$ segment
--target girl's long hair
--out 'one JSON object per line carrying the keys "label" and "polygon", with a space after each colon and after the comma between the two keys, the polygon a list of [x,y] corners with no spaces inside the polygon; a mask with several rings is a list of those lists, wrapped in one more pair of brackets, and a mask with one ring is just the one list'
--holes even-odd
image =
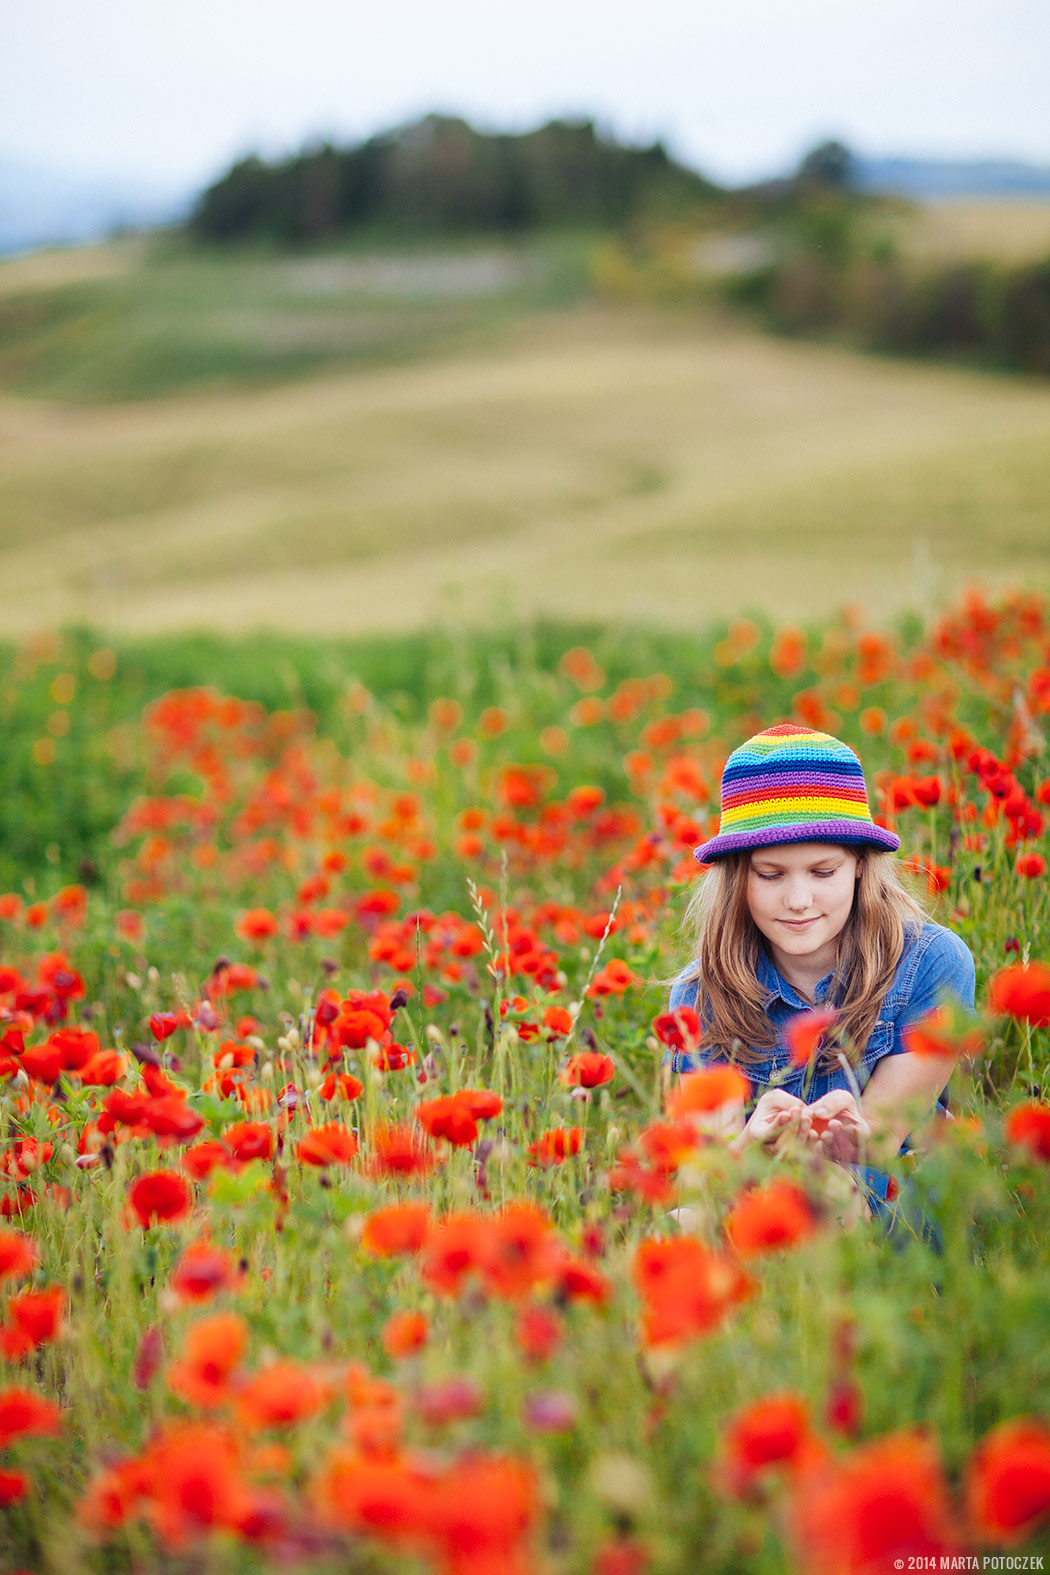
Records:
{"label": "girl's long hair", "polygon": [[[764,942],[747,909],[747,886],[750,856],[745,850],[718,860],[699,880],[686,912],[684,927],[693,931],[693,961],[684,978],[698,981],[697,1009],[703,1025],[702,1046],[745,1065],[757,1064],[776,1041],[766,1007],[768,997],[756,974]],[[840,1046],[856,1061],[869,1040],[906,943],[907,931],[925,921],[924,909],[901,882],[898,862],[890,853],[863,850],[852,909],[839,938],[835,972],[825,1000],[840,1010],[835,1032],[826,1039],[821,1062],[834,1064]]]}

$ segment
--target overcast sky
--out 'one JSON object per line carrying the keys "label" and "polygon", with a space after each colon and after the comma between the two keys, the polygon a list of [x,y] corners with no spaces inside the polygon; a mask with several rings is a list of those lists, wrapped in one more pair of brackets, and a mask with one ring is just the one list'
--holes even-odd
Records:
{"label": "overcast sky", "polygon": [[459,113],[486,127],[520,129],[553,115],[589,113],[623,137],[666,139],[675,154],[720,179],[739,180],[784,169],[817,140],[838,134],[859,151],[952,157],[1011,156],[1050,165],[1050,3],[1046,0],[534,0],[520,7],[499,0],[137,0],[0,0],[0,158],[25,160],[72,172],[119,173],[196,186],[246,151],[285,152],[320,134],[349,141],[434,109]]}

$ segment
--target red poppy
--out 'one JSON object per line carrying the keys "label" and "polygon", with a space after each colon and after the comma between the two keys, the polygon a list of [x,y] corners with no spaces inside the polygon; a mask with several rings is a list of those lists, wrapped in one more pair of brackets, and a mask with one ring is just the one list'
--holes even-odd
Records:
{"label": "red poppy", "polygon": [[276,937],[279,932],[279,922],[270,910],[263,908],[249,910],[241,915],[234,926],[235,932],[241,939],[259,941]]}
{"label": "red poppy", "polygon": [[698,1013],[691,1007],[681,1006],[674,1010],[657,1016],[653,1022],[653,1032],[661,1042],[674,1050],[688,1052],[693,1051],[698,1047],[702,1033],[702,1026]]}
{"label": "red poppy", "polygon": [[579,1127],[550,1129],[530,1145],[528,1151],[534,1164],[542,1165],[559,1164],[580,1151],[583,1138],[583,1130]]}
{"label": "red poppy", "polygon": [[9,1279],[14,1280],[23,1278],[32,1273],[38,1263],[38,1252],[33,1238],[21,1232],[0,1227],[0,1284]]}
{"label": "red poppy", "polygon": [[374,1256],[382,1257],[419,1252],[424,1244],[431,1226],[430,1210],[425,1204],[408,1202],[377,1210],[367,1218],[361,1240],[362,1248]]}
{"label": "red poppy", "polygon": [[364,1084],[352,1074],[344,1072],[329,1072],[322,1081],[318,1090],[320,1097],[328,1102],[340,1097],[352,1102],[363,1093]]}
{"label": "red poppy", "polygon": [[61,1424],[61,1413],[57,1405],[42,1398],[34,1392],[16,1387],[0,1391],[0,1448],[5,1448],[16,1438],[32,1435],[40,1436],[53,1435],[58,1432]]}
{"label": "red poppy", "polygon": [[237,1161],[246,1162],[258,1159],[269,1160],[273,1157],[274,1147],[274,1132],[272,1127],[264,1123],[254,1122],[243,1122],[232,1125],[223,1131],[223,1141]]}
{"label": "red poppy", "polygon": [[801,1396],[791,1392],[767,1395],[747,1406],[730,1420],[725,1431],[723,1479],[731,1492],[742,1496],[750,1490],[756,1478],[771,1467],[794,1467],[811,1464],[824,1453],[813,1433],[808,1408]]}
{"label": "red poppy", "polygon": [[43,1344],[57,1340],[62,1332],[66,1292],[60,1287],[53,1287],[45,1290],[23,1292],[9,1299],[7,1310],[9,1324],[0,1331],[0,1342],[7,1359],[16,1359]]}
{"label": "red poppy", "polygon": [[146,1473],[154,1523],[161,1540],[177,1552],[204,1533],[221,1528],[236,1529],[252,1502],[240,1474],[237,1447],[226,1430],[207,1424],[193,1422],[171,1425],[154,1441],[143,1464]]}
{"label": "red poppy", "polygon": [[432,1169],[435,1162],[433,1153],[429,1150],[412,1128],[400,1125],[379,1125],[373,1135],[370,1168],[373,1174],[378,1176],[391,1175],[403,1176],[424,1175]]}
{"label": "red poppy", "polygon": [[556,1352],[564,1337],[564,1326],[561,1319],[550,1309],[542,1306],[528,1305],[519,1310],[515,1324],[515,1340],[524,1359],[531,1363],[545,1362]]}
{"label": "red poppy", "polygon": [[967,1500],[971,1519],[981,1539],[1003,1545],[1027,1541],[1039,1526],[1050,1517],[1050,1426],[1039,1418],[1018,1418],[1000,1424],[982,1439],[973,1453],[967,1476]]}
{"label": "red poppy", "polygon": [[1028,1150],[1032,1156],[1050,1164],[1050,1106],[1032,1101],[1014,1107],[1007,1116],[1004,1129],[1009,1141]]}
{"label": "red poppy", "polygon": [[218,1313],[197,1322],[187,1333],[183,1358],[168,1367],[168,1383],[173,1392],[198,1407],[211,1408],[224,1405],[231,1396],[230,1379],[240,1364],[247,1346],[247,1327],[242,1318],[233,1313]]}
{"label": "red poppy", "polygon": [[155,1223],[175,1223],[185,1218],[190,1212],[192,1205],[190,1189],[183,1177],[174,1172],[164,1170],[144,1174],[131,1184],[128,1195],[130,1208],[144,1229]]}
{"label": "red poppy", "polygon": [[468,1104],[458,1100],[457,1096],[449,1096],[428,1101],[417,1106],[414,1113],[415,1118],[432,1138],[443,1138],[455,1147],[471,1147],[478,1136],[478,1123]]}
{"label": "red poppy", "polygon": [[205,1241],[189,1244],[183,1253],[172,1274],[169,1284],[180,1301],[191,1303],[202,1302],[220,1291],[235,1288],[240,1276],[229,1254]]}
{"label": "red poppy", "polygon": [[643,1341],[648,1346],[677,1345],[713,1331],[724,1319],[730,1310],[754,1293],[754,1284],[732,1259],[708,1249],[690,1236],[670,1240],[648,1239],[639,1244],[633,1264],[633,1278],[644,1308]]}
{"label": "red poppy", "polygon": [[25,1472],[0,1470],[0,1507],[5,1507],[22,1499],[28,1491],[29,1482]]}
{"label": "red poppy", "polygon": [[726,1220],[726,1234],[736,1251],[744,1256],[752,1256],[800,1244],[812,1236],[816,1228],[816,1218],[811,1204],[805,1193],[789,1181],[775,1180],[760,1186],[752,1187],[739,1195]]}
{"label": "red poppy", "polygon": [[331,1388],[307,1368],[294,1362],[281,1360],[273,1363],[247,1380],[238,1388],[236,1402],[238,1413],[250,1426],[261,1428],[293,1424],[316,1414],[324,1408],[331,1396]]}
{"label": "red poppy", "polygon": [[1010,1015],[1028,1021],[1033,1027],[1042,1028],[1050,1026],[1050,966],[1040,963],[1010,965],[994,976],[989,984],[988,1003],[993,1012]]}
{"label": "red poppy", "polygon": [[905,1431],[858,1446],[846,1459],[804,1476],[795,1490],[791,1527],[798,1567],[811,1575],[866,1575],[870,1571],[895,1569],[896,1561],[960,1553],[955,1516],[934,1442],[920,1431]]}
{"label": "red poppy", "polygon": [[481,1275],[489,1255],[490,1223],[480,1214],[464,1211],[449,1215],[433,1226],[424,1245],[420,1271],[422,1277],[431,1288],[447,1295],[458,1295],[466,1280],[473,1275]]}
{"label": "red poppy", "polygon": [[199,1144],[186,1148],[180,1156],[180,1163],[183,1169],[196,1180],[205,1180],[217,1166],[227,1164],[232,1158],[230,1151],[223,1142],[208,1140]]}
{"label": "red poppy", "polygon": [[331,1122],[313,1129],[297,1143],[297,1155],[301,1162],[318,1167],[323,1167],[334,1164],[348,1164],[358,1153],[358,1141],[356,1135],[341,1123]]}
{"label": "red poppy", "polygon": [[785,1040],[790,1051],[790,1063],[793,1068],[807,1065],[820,1048],[827,1030],[838,1020],[839,1013],[836,1009],[824,1006],[811,1011],[797,1013],[791,1018],[785,1031]]}
{"label": "red poppy", "polygon": [[668,1099],[668,1113],[676,1120],[715,1113],[727,1106],[746,1103],[751,1091],[749,1081],[737,1068],[730,1066],[712,1066],[684,1074]]}
{"label": "red poppy", "polygon": [[559,1080],[566,1086],[571,1087],[594,1088],[612,1081],[615,1075],[615,1064],[610,1056],[595,1051],[586,1051],[573,1056],[559,1074]]}
{"label": "red poppy", "polygon": [[399,1360],[414,1354],[426,1345],[429,1334],[429,1326],[426,1317],[421,1312],[398,1310],[391,1314],[384,1326],[381,1336],[383,1347],[392,1360]]}
{"label": "red poppy", "polygon": [[942,1005],[903,1029],[902,1042],[906,1051],[922,1056],[953,1058],[976,1056],[982,1052],[985,1044],[983,1032],[978,1027],[966,1027],[955,1022],[955,1014]]}

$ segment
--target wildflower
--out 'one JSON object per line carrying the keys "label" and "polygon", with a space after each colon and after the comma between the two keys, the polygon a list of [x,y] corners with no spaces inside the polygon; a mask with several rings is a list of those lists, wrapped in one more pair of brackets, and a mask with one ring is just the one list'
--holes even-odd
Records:
{"label": "wildflower", "polygon": [[792,1507],[791,1528],[798,1566],[810,1575],[866,1575],[870,1571],[895,1568],[895,1558],[917,1558],[960,1553],[952,1507],[935,1445],[926,1435],[917,1430],[899,1432],[859,1446],[847,1458],[805,1476],[797,1485]]}
{"label": "wildflower", "polygon": [[1026,879],[1035,879],[1044,876],[1047,870],[1047,861],[1040,853],[1030,851],[1018,855],[1015,866],[1018,875]]}
{"label": "wildflower", "polygon": [[532,1163],[540,1165],[561,1164],[565,1159],[578,1153],[582,1144],[583,1132],[580,1127],[550,1129],[531,1145],[528,1150]]}
{"label": "wildflower", "polygon": [[570,1012],[566,1008],[551,1006],[545,1009],[541,1021],[547,1039],[564,1038],[571,1034],[574,1026],[574,1020]]}
{"label": "wildflower", "polygon": [[175,1223],[189,1215],[192,1204],[190,1190],[185,1180],[175,1172],[161,1170],[145,1174],[132,1183],[128,1195],[129,1206],[144,1229],[155,1223]]}
{"label": "wildflower", "polygon": [[691,1052],[698,1047],[702,1033],[702,1026],[699,1016],[694,1008],[682,1006],[670,1012],[659,1015],[653,1020],[653,1032],[660,1042],[677,1051]]}
{"label": "wildflower", "polygon": [[1050,1427],[1042,1419],[1023,1417],[1004,1422],[985,1435],[974,1451],[967,1474],[967,1500],[971,1520],[981,1539],[1002,1545],[1027,1541],[1043,1521],[1050,1519]]}
{"label": "wildflower", "polygon": [[726,1234],[736,1251],[744,1256],[752,1256],[799,1244],[809,1238],[816,1230],[816,1220],[812,1206],[804,1193],[789,1181],[775,1180],[764,1185],[751,1188],[740,1194],[733,1206],[726,1221]]}
{"label": "wildflower", "polygon": [[25,1472],[0,1470],[0,1508],[6,1507],[11,1504],[19,1501],[27,1494],[29,1483]]}
{"label": "wildflower", "polygon": [[954,1022],[952,1012],[944,1006],[935,1009],[903,1029],[902,1042],[908,1052],[922,1056],[953,1058],[976,1056],[984,1049],[984,1035],[979,1027],[961,1028]]}
{"label": "wildflower", "polygon": [[242,1318],[233,1313],[219,1313],[197,1322],[187,1333],[183,1359],[168,1366],[168,1383],[173,1392],[198,1407],[211,1408],[223,1405],[231,1397],[230,1380],[241,1361],[247,1346],[247,1327]]}
{"label": "wildflower", "polygon": [[40,1291],[27,1291],[11,1298],[7,1307],[8,1324],[0,1330],[0,1349],[7,1360],[17,1359],[43,1344],[57,1340],[62,1332],[65,1292],[60,1286]]}
{"label": "wildflower", "polygon": [[340,1098],[350,1101],[357,1099],[362,1094],[364,1087],[363,1083],[350,1073],[333,1071],[327,1074],[318,1088],[318,1094],[322,1099],[329,1101]]}
{"label": "wildflower", "polygon": [[383,1328],[381,1338],[384,1349],[392,1360],[398,1360],[415,1353],[424,1347],[429,1336],[429,1324],[424,1314],[418,1312],[398,1310],[391,1314]]}
{"label": "wildflower", "polygon": [[1016,1017],[1026,1021],[1036,1028],[1050,1027],[1050,966],[1039,963],[1010,965],[995,975],[989,984],[988,1001],[991,1011]]}
{"label": "wildflower", "polygon": [[667,1108],[672,1119],[679,1120],[720,1112],[726,1107],[745,1104],[750,1095],[750,1082],[737,1068],[729,1066],[714,1066],[684,1074],[668,1099]]}
{"label": "wildflower", "polygon": [[690,1237],[669,1240],[647,1239],[638,1246],[633,1265],[633,1278],[644,1308],[643,1341],[649,1347],[683,1343],[715,1330],[732,1308],[753,1294],[754,1284],[738,1265],[724,1255],[712,1251]]}
{"label": "wildflower", "polygon": [[16,1438],[33,1435],[42,1436],[57,1434],[61,1423],[61,1412],[57,1406],[31,1391],[16,1387],[0,1391],[0,1448],[4,1448]]}
{"label": "wildflower", "polygon": [[184,1149],[180,1157],[180,1165],[194,1180],[205,1180],[217,1166],[228,1164],[232,1157],[230,1150],[223,1142],[209,1140]]}
{"label": "wildflower", "polygon": [[401,1125],[379,1125],[373,1134],[371,1168],[373,1174],[379,1176],[388,1175],[407,1176],[427,1174],[434,1164],[434,1157],[412,1129]]}
{"label": "wildflower", "polygon": [[203,1240],[187,1246],[173,1272],[169,1284],[180,1301],[187,1303],[203,1302],[220,1291],[234,1288],[241,1278],[228,1253]]}
{"label": "wildflower", "polygon": [[321,1411],[330,1399],[330,1388],[307,1368],[291,1361],[277,1361],[245,1381],[237,1390],[236,1402],[238,1413],[249,1426],[263,1428],[296,1423]]}
{"label": "wildflower", "polygon": [[448,1295],[458,1295],[466,1279],[473,1274],[480,1274],[487,1260],[489,1248],[489,1228],[486,1220],[478,1214],[465,1211],[448,1215],[433,1227],[424,1245],[420,1272],[426,1283],[433,1289]]}
{"label": "wildflower", "polygon": [[441,1137],[454,1146],[465,1147],[472,1146],[478,1135],[478,1124],[468,1102],[461,1101],[454,1095],[426,1102],[417,1106],[414,1113],[416,1119],[432,1138]]}
{"label": "wildflower", "polygon": [[515,1339],[522,1356],[528,1363],[546,1362],[559,1347],[564,1337],[564,1325],[554,1312],[543,1306],[528,1305],[519,1310],[515,1324]]}
{"label": "wildflower", "polygon": [[431,1227],[430,1209],[424,1204],[408,1202],[377,1210],[368,1217],[361,1238],[362,1249],[374,1256],[383,1257],[415,1253],[423,1247]]}
{"label": "wildflower", "polygon": [[1014,1107],[1007,1116],[1004,1129],[1007,1140],[1026,1149],[1035,1158],[1050,1163],[1050,1106],[1035,1101],[1031,1101]]}
{"label": "wildflower", "polygon": [[199,1422],[170,1425],[152,1444],[144,1463],[153,1518],[160,1539],[176,1552],[203,1533],[221,1528],[234,1529],[246,1511],[250,1500],[240,1474],[237,1447],[225,1429]]}
{"label": "wildflower", "polygon": [[232,1125],[224,1130],[223,1140],[236,1161],[246,1162],[256,1159],[269,1160],[273,1157],[274,1147],[274,1132],[272,1127],[264,1123],[252,1122],[245,1122]]}
{"label": "wildflower", "polygon": [[579,1087],[587,1089],[601,1086],[611,1081],[615,1075],[615,1064],[610,1056],[592,1051],[578,1053],[570,1059],[559,1075],[559,1080],[566,1086],[574,1088]]}
{"label": "wildflower", "polygon": [[331,1122],[313,1129],[298,1143],[296,1151],[300,1162],[322,1168],[332,1164],[347,1164],[357,1155],[358,1143],[355,1133],[340,1123]]}
{"label": "wildflower", "polygon": [[822,1007],[811,1011],[796,1013],[791,1019],[785,1031],[785,1039],[790,1051],[790,1063],[793,1068],[807,1065],[820,1048],[827,1030],[835,1024],[839,1015],[836,1009],[829,1007]]}
{"label": "wildflower", "polygon": [[243,913],[236,922],[234,929],[239,938],[256,942],[276,937],[279,933],[279,923],[273,913],[264,908],[256,908]]}
{"label": "wildflower", "polygon": [[811,1463],[823,1453],[813,1433],[808,1409],[803,1399],[795,1393],[786,1392],[768,1395],[747,1406],[732,1418],[726,1428],[722,1476],[729,1490],[736,1496],[746,1496],[758,1477],[772,1467],[794,1468]]}
{"label": "wildflower", "polygon": [[557,1250],[556,1239],[547,1215],[536,1205],[523,1200],[511,1203],[489,1220],[487,1248],[484,1266],[486,1287],[495,1295],[512,1300],[525,1295],[553,1269]]}
{"label": "wildflower", "polygon": [[23,1278],[32,1273],[38,1262],[38,1252],[33,1238],[19,1231],[0,1228],[0,1284],[7,1280],[15,1280]]}
{"label": "wildflower", "polygon": [[639,978],[630,969],[623,959],[611,958],[594,977],[587,991],[588,996],[592,998],[600,998],[610,994],[623,995],[630,988],[640,983]]}

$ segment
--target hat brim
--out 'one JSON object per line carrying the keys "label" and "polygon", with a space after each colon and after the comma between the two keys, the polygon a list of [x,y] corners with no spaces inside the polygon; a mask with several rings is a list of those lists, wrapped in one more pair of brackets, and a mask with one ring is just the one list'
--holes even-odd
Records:
{"label": "hat brim", "polygon": [[870,846],[882,851],[896,851],[902,846],[898,835],[872,823],[859,825],[855,821],[831,820],[801,825],[758,828],[748,831],[722,833],[694,850],[694,856],[699,863],[708,864],[734,852],[808,841],[827,842],[850,846]]}

